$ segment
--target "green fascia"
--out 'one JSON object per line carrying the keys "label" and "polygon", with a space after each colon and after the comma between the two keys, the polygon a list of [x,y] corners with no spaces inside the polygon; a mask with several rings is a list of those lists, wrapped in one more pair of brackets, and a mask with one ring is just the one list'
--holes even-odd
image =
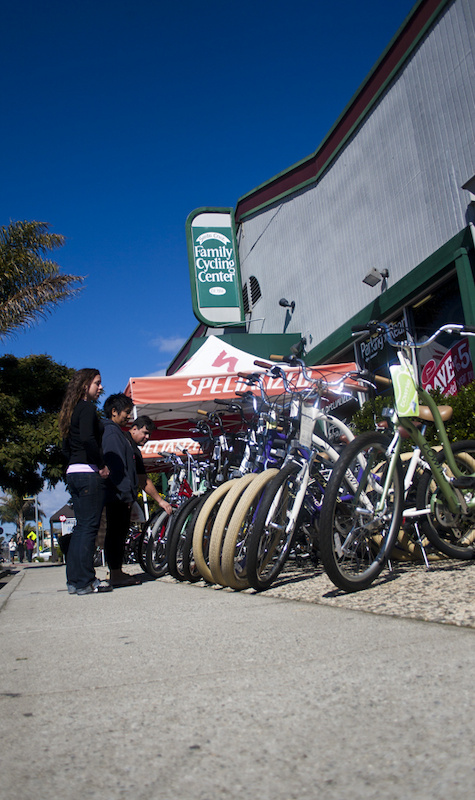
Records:
{"label": "green fascia", "polygon": [[299,343],[302,337],[302,333],[293,333],[281,334],[277,333],[261,334],[232,333],[219,336],[218,338],[239,349],[261,358],[268,359],[273,355],[283,357],[289,355],[291,351],[291,347]]}
{"label": "green fascia", "polygon": [[[232,333],[230,334],[216,335],[216,338],[245,352],[252,354],[257,358],[261,358],[269,360],[271,355],[285,356],[290,353],[290,348],[301,340],[301,333],[287,334],[260,334]],[[207,337],[200,337],[194,339],[191,343],[190,349],[187,355],[187,359],[183,363],[196,353],[205,341]]]}
{"label": "green fascia", "polygon": [[400,280],[396,284],[377,296],[375,300],[360,311],[305,355],[305,360],[308,365],[327,363],[339,352],[351,345],[354,340],[352,336],[352,327],[363,324],[371,320],[385,321],[415,297],[441,277],[445,271],[449,272],[449,267],[457,271],[466,323],[471,325],[475,324],[475,286],[469,253],[473,251],[474,245],[470,228],[468,227],[455,236]]}
{"label": "green fascia", "polygon": [[[322,176],[336,158],[360,125],[376,104],[396,75],[409,58],[434,21],[452,0],[441,0],[439,5],[388,76],[349,131],[327,160],[312,177],[265,202],[240,215],[239,222],[267,207],[316,183]],[[270,179],[239,198],[236,207],[246,199],[307,162],[318,158],[318,154],[330,138],[372,77],[411,17],[424,0],[419,0],[404,21],[374,66],[366,77],[321,143],[313,153],[296,162],[290,167],[278,173]]]}

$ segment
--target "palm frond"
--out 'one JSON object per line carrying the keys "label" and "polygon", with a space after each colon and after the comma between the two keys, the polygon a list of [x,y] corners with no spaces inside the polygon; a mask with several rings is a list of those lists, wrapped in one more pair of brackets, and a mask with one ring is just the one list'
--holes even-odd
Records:
{"label": "palm frond", "polygon": [[65,240],[63,235],[49,233],[49,224],[35,221],[20,221],[0,228],[0,338],[4,338],[20,328],[33,325],[37,319],[46,317],[59,303],[76,296],[81,289],[83,278],[73,275],[61,274],[59,265],[45,257],[48,252],[61,246]]}

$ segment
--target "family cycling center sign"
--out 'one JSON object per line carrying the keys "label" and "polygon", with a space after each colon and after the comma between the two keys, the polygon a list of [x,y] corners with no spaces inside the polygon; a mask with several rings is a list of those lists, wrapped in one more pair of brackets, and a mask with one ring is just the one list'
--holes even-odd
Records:
{"label": "family cycling center sign", "polygon": [[227,323],[238,323],[244,321],[241,282],[237,246],[232,209],[218,209],[205,208],[196,210],[189,215],[186,224],[187,241],[193,308],[196,317],[202,322],[211,326],[220,326]]}

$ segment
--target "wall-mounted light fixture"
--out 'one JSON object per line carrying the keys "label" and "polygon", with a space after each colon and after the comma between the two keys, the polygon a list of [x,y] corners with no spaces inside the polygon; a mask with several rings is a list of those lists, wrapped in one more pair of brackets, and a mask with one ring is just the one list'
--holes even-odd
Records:
{"label": "wall-mounted light fixture", "polygon": [[463,184],[461,188],[469,192],[470,194],[470,202],[473,203],[475,202],[475,175],[468,180],[468,181]]}
{"label": "wall-mounted light fixture", "polygon": [[293,313],[295,308],[295,301],[294,301],[289,302],[287,299],[283,298],[282,297],[279,301],[279,305],[282,307],[291,309],[291,313]]}
{"label": "wall-mounted light fixture", "polygon": [[305,354],[305,350],[307,343],[306,337],[301,337],[299,341],[290,347],[290,351],[292,355],[296,356],[298,358],[302,358]]}
{"label": "wall-mounted light fixture", "polygon": [[387,269],[379,270],[373,267],[365,276],[363,279],[363,283],[364,283],[371,287],[376,286],[382,279],[383,283],[382,286],[381,291],[384,291],[387,287],[387,280],[389,276],[389,272]]}

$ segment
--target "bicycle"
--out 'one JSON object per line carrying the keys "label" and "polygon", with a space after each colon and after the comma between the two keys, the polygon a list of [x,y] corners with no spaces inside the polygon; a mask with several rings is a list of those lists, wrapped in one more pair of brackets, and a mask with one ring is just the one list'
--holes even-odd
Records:
{"label": "bicycle", "polygon": [[[148,574],[155,578],[162,577],[168,570],[168,562],[167,543],[170,531],[175,515],[170,516],[160,508],[143,526],[137,549],[139,563]],[[193,494],[193,488],[198,480],[196,468],[189,455],[184,453],[187,458],[187,469],[181,457],[174,454],[164,454],[163,462],[166,467],[172,466],[173,472],[169,481],[168,500],[175,509],[180,508]]]}
{"label": "bicycle", "polygon": [[[299,367],[300,373],[308,384],[307,388],[298,390],[290,384],[281,367],[272,367],[271,371],[282,378],[289,399],[289,416],[292,420],[294,437],[290,439],[286,455],[277,474],[271,475],[268,482],[262,482],[262,491],[252,485],[244,493],[229,522],[222,550],[222,574],[227,585],[237,589],[250,586],[259,591],[268,588],[281,571],[296,541],[297,534],[302,531],[301,554],[306,550],[316,560],[316,542],[309,532],[320,507],[325,484],[332,466],[340,456],[339,446],[325,433],[331,426],[346,440],[353,439],[353,433],[343,421],[325,412],[320,406],[324,391],[341,391],[348,378],[357,378],[367,383],[360,373],[348,373],[333,383],[314,378],[307,372],[304,362],[294,357],[285,360]],[[357,389],[363,390],[359,383]]]}
{"label": "bicycle", "polygon": [[[335,585],[347,592],[359,591],[371,585],[388,561],[399,533],[404,510],[404,478],[401,460],[401,436],[395,436],[392,441],[382,434],[375,431],[361,434],[348,444],[334,468],[326,489],[322,507],[319,540],[322,562],[329,577]],[[456,324],[443,325],[424,342],[395,341],[386,323],[371,322],[355,330],[354,334],[384,332],[389,344],[397,349],[399,364],[389,367],[395,394],[395,410],[398,424],[420,452],[426,466],[426,474],[419,481],[415,513],[422,518],[426,536],[437,549],[458,547],[470,559],[475,553],[475,471],[470,455],[467,468],[459,453],[475,453],[475,441],[452,446],[449,441],[441,412],[432,396],[420,386],[414,363],[415,351],[428,346],[443,332],[462,335],[475,335],[475,328]],[[434,422],[441,451],[437,453],[414,422],[420,417]]]}

